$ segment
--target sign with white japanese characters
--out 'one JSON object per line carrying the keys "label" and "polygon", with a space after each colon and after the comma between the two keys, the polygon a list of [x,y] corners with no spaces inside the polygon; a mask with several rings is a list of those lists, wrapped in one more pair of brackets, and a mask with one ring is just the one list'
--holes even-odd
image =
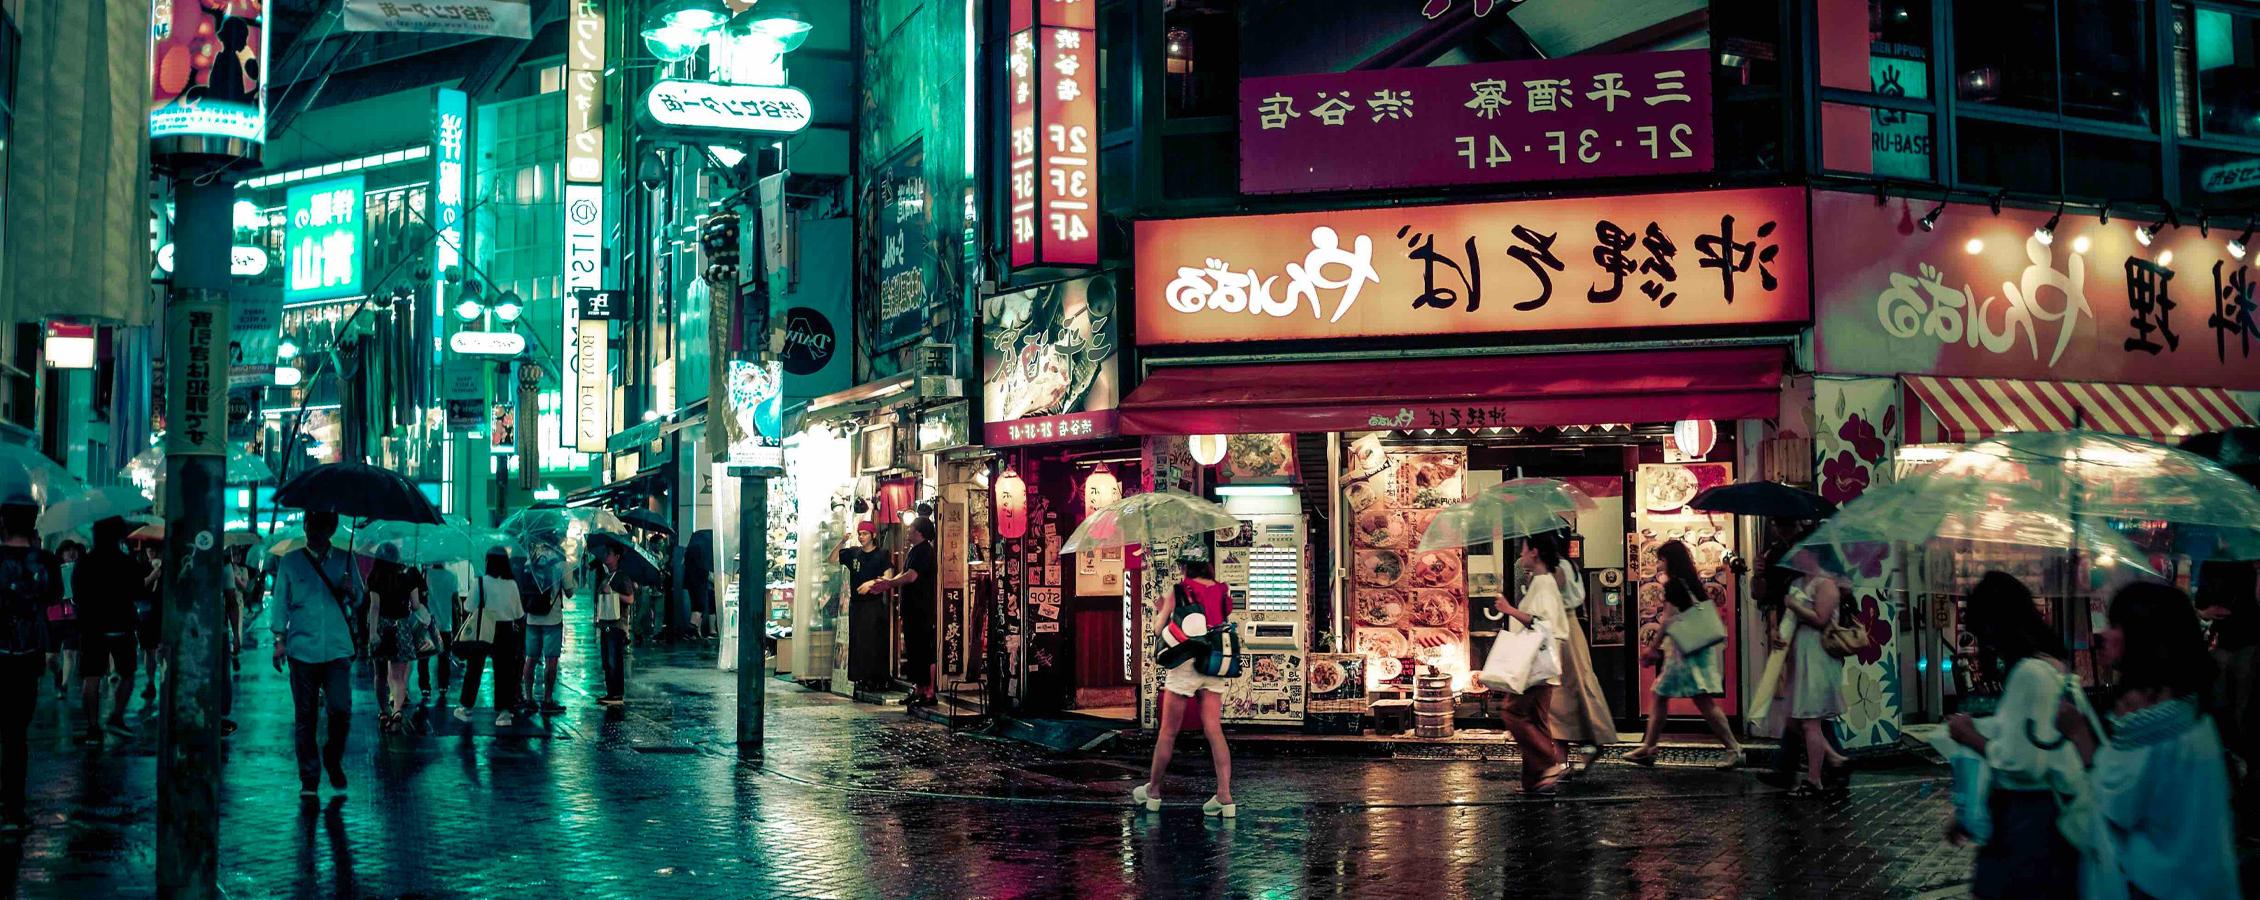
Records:
{"label": "sign with white japanese characters", "polygon": [[566,105],[565,134],[567,142],[565,179],[569,183],[602,184],[604,148],[603,73],[606,66],[604,0],[569,0],[570,10],[567,37]]}
{"label": "sign with white japanese characters", "polygon": [[2203,170],[2200,175],[2200,184],[2207,193],[2226,193],[2260,187],[2260,157],[2213,165]]}
{"label": "sign with white japanese characters", "polygon": [[287,190],[286,199],[284,300],[291,303],[354,296],[363,293],[364,177],[359,174],[294,185]]}
{"label": "sign with white japanese characters", "polygon": [[[580,347],[582,332],[579,303],[572,299],[585,290],[597,290],[601,288],[603,253],[602,228],[604,200],[603,189],[597,185],[568,184],[565,189],[564,210],[565,227],[563,284],[567,297],[561,304],[562,337],[565,357],[563,377],[566,399],[576,423],[573,432],[583,438],[594,431],[593,450],[588,441],[576,438],[573,446],[586,452],[602,452],[610,417],[600,415],[597,422],[579,421],[582,413],[598,414],[609,400],[609,390],[603,383],[603,352],[592,356],[598,366],[585,372],[581,366],[588,357]],[[602,395],[592,399],[584,398],[584,394]],[[607,326],[588,329],[594,332]]]}
{"label": "sign with white japanese characters", "polygon": [[166,303],[165,401],[162,410],[166,416],[165,450],[170,455],[224,455],[226,451],[226,425],[228,366],[220,341],[231,332],[230,305],[225,293],[210,291],[180,291]]}
{"label": "sign with white japanese characters", "polygon": [[1714,165],[1707,51],[1689,51],[1596,55],[1458,66],[1396,68],[1244,79],[1240,86],[1241,190],[1247,194],[1438,186],[1708,171]]}
{"label": "sign with white japanese characters", "polygon": [[150,47],[153,88],[149,115],[150,137],[220,137],[263,143],[266,135],[267,74],[261,70],[269,64],[265,25],[269,3],[258,0],[157,0],[153,5]]}
{"label": "sign with white japanese characters", "polygon": [[272,285],[240,286],[235,289],[229,353],[229,387],[265,386],[274,384],[278,355],[282,299],[280,290]]}
{"label": "sign with white japanese characters", "polygon": [[[434,259],[435,295],[444,300],[433,305],[431,311],[433,334],[444,333],[450,270],[461,267],[464,238],[464,190],[468,129],[468,101],[465,92],[450,88],[439,88],[435,95],[434,142],[434,171],[431,204],[434,232]],[[441,361],[437,347],[433,351],[434,362]]]}
{"label": "sign with white japanese characters", "polygon": [[524,351],[528,344],[523,335],[512,332],[461,331],[449,337],[449,348],[455,353],[473,356],[514,356]]}
{"label": "sign with white japanese characters", "polygon": [[916,339],[927,326],[929,294],[938,277],[930,243],[934,218],[925,177],[922,146],[913,144],[882,165],[874,181],[870,207],[876,220],[873,232],[879,242],[876,273],[877,319],[873,350],[884,352]]}
{"label": "sign with white japanese characters", "polygon": [[1097,265],[1099,200],[1097,78],[1095,0],[1028,0],[1013,7],[1007,62],[1010,126],[1011,265],[1086,266]]}
{"label": "sign with white japanese characters", "polygon": [[466,434],[486,424],[489,412],[485,396],[487,363],[471,357],[456,357],[446,360],[442,368],[444,393],[443,398],[448,431]]}
{"label": "sign with white japanese characters", "polygon": [[2221,228],[2206,237],[2193,227],[2165,229],[2146,247],[2133,234],[2146,217],[2114,218],[2106,225],[2091,216],[2064,214],[2046,243],[2034,234],[2053,211],[2004,209],[1996,216],[1985,204],[1948,204],[1928,232],[1914,225],[1935,203],[1895,198],[1879,205],[1871,193],[1814,192],[1813,213],[1834,239],[1815,243],[1817,369],[1831,374],[1930,375],[2260,389],[2260,325],[2255,321],[2258,260],[2239,260],[2227,253]]}
{"label": "sign with white japanese characters", "polygon": [[679,136],[709,135],[726,139],[746,134],[792,134],[806,129],[811,119],[810,101],[802,91],[793,87],[723,84],[681,79],[665,79],[655,83],[645,96],[640,113],[648,126]]}
{"label": "sign with white japanese characters", "polygon": [[532,37],[530,2],[526,0],[440,0],[436,2],[411,2],[407,0],[345,0],[343,7],[343,27],[349,31],[378,32],[401,32],[509,37],[524,40]]}
{"label": "sign with white japanese characters", "polygon": [[1140,345],[1309,340],[1799,323],[1809,320],[1806,201],[1802,188],[1784,187],[1136,222],[1135,230],[1136,331]]}
{"label": "sign with white japanese characters", "polygon": [[1111,275],[1098,275],[990,297],[982,300],[984,443],[992,447],[1109,437],[1117,433],[1115,409],[1120,395],[1116,282]]}

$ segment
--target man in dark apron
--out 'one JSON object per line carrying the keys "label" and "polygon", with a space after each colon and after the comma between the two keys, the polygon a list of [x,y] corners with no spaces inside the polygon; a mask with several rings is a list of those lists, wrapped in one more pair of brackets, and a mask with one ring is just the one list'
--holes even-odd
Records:
{"label": "man in dark apron", "polygon": [[881,585],[887,570],[887,554],[878,547],[875,523],[862,522],[857,525],[855,541],[838,552],[837,559],[848,571],[848,582],[853,593],[849,611],[849,676],[859,691],[876,692],[888,687],[892,655],[885,588]]}

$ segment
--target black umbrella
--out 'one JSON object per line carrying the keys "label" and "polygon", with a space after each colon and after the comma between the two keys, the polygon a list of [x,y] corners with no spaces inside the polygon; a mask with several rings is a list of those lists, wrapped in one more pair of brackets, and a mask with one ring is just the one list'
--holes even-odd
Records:
{"label": "black umbrella", "polygon": [[687,570],[703,575],[710,574],[712,570],[713,552],[713,532],[710,528],[695,531],[685,544],[684,557],[684,564]]}
{"label": "black umbrella", "polygon": [[645,530],[662,534],[670,538],[675,537],[675,532],[671,524],[655,512],[638,509],[621,514],[620,518],[625,524]]}
{"label": "black umbrella", "polygon": [[630,582],[649,587],[659,586],[663,579],[658,563],[640,548],[616,535],[600,532],[589,535],[588,540],[592,550],[607,545],[618,547],[622,550],[619,573]]}
{"label": "black umbrella", "polygon": [[399,521],[417,524],[443,525],[440,512],[411,481],[396,472],[360,463],[334,463],[314,467],[294,477],[276,492],[275,502],[278,506],[333,513],[345,517]]}
{"label": "black umbrella", "polygon": [[2249,482],[2260,484],[2260,427],[2247,426],[2195,435],[2180,442],[2181,449],[2213,460]]}
{"label": "black umbrella", "polygon": [[1760,481],[1715,486],[1700,493],[1689,502],[1691,508],[1704,511],[1792,519],[1824,519],[1835,511],[1835,505],[1817,494],[1774,482]]}

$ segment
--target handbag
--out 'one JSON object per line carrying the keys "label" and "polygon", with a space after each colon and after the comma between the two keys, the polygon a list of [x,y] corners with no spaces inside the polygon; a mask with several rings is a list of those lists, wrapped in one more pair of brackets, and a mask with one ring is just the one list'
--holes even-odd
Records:
{"label": "handbag", "polygon": [[1535,619],[1527,628],[1501,631],[1494,641],[1478,680],[1487,687],[1519,694],[1524,693],[1528,687],[1557,678],[1562,674],[1559,656],[1555,649],[1556,637],[1544,619]]}
{"label": "handbag", "polygon": [[1822,630],[1820,637],[1822,647],[1830,656],[1840,659],[1851,657],[1871,646],[1871,641],[1865,629],[1858,626],[1856,622],[1847,622],[1849,611],[1841,607],[1837,619]]}
{"label": "handbag", "polygon": [[1235,623],[1227,622],[1208,632],[1202,641],[1208,651],[1194,657],[1195,670],[1203,675],[1222,678],[1235,678],[1241,675],[1244,662],[1240,637]]}
{"label": "handbag", "polygon": [[479,637],[483,616],[485,576],[481,576],[478,582],[477,596],[478,601],[474,609],[458,627],[450,648],[455,657],[466,662],[473,662],[484,658],[491,648],[490,642]]}
{"label": "handbag", "polygon": [[1706,600],[1679,611],[1663,630],[1685,659],[1711,647],[1723,643],[1727,637],[1724,623],[1713,602]]}
{"label": "handbag", "polygon": [[419,626],[415,652],[418,659],[426,659],[436,655],[438,651],[436,622],[427,608],[419,607],[413,612],[413,619]]}

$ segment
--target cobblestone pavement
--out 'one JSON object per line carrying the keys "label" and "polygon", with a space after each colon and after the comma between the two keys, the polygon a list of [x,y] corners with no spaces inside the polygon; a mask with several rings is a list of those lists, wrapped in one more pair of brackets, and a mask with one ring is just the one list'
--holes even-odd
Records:
{"label": "cobblestone pavement", "polygon": [[[735,755],[732,682],[697,650],[637,650],[626,709],[598,708],[593,635],[585,626],[567,634],[567,713],[504,729],[485,714],[464,727],[435,706],[435,735],[378,736],[364,678],[348,758],[350,795],[303,806],[296,796],[286,681],[265,666],[265,646],[246,654],[223,800],[223,884],[232,896],[616,897],[1459,896],[1958,896],[1969,857],[1939,841],[1943,781],[1930,769],[1860,774],[1848,801],[1794,801],[1738,773],[1605,765],[1553,803],[1518,799],[1512,765],[1493,760],[1379,760],[1243,754],[1237,765],[1238,821],[1205,820],[1194,806],[1214,788],[1205,752],[1181,747],[1166,809],[1148,815],[1125,803],[1144,761],[1129,754],[1061,755],[911,720],[898,709],[863,705],[773,682],[765,760],[743,766]],[[31,780],[35,830],[0,846],[0,864],[20,896],[112,897],[153,893],[154,723],[135,699],[132,734],[96,751],[71,744],[75,713],[45,695],[35,722]]]}

